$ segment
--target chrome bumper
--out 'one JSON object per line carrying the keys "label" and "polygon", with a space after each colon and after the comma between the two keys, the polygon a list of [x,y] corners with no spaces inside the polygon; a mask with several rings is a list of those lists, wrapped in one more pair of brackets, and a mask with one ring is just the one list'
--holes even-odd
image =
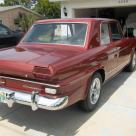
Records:
{"label": "chrome bumper", "polygon": [[12,107],[14,103],[17,103],[25,105],[31,106],[32,110],[34,111],[38,109],[38,108],[42,109],[51,110],[58,110],[62,109],[67,105],[68,101],[68,96],[62,97],[63,98],[51,99],[46,97],[40,96],[37,92],[27,93],[15,91],[3,88],[0,88],[0,92],[6,94],[6,100],[3,102],[5,103],[9,106],[7,107]]}

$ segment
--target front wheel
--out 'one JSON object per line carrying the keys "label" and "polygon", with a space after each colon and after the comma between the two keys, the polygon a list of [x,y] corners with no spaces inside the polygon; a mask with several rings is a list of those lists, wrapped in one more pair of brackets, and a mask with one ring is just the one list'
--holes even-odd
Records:
{"label": "front wheel", "polygon": [[89,82],[88,91],[87,89],[88,93],[87,96],[85,100],[80,102],[80,107],[84,110],[89,112],[90,111],[94,110],[96,108],[100,98],[101,94],[102,82],[102,78],[100,74],[99,73],[95,73],[97,74],[94,74],[91,80],[91,82]]}

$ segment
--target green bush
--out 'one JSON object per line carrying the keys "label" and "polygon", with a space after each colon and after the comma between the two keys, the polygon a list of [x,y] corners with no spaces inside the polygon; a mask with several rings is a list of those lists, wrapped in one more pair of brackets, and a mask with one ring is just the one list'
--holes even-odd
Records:
{"label": "green bush", "polygon": [[28,30],[33,23],[36,19],[35,17],[30,14],[28,14],[20,13],[18,17],[14,20],[15,25],[20,28],[22,28],[20,29],[24,32],[28,31]]}

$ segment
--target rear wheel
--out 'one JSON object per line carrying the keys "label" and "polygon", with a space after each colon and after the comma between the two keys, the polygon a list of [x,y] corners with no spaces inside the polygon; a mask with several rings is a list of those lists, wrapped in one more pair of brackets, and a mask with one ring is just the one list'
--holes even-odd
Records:
{"label": "rear wheel", "polygon": [[134,52],[130,62],[129,65],[128,65],[126,70],[129,72],[133,72],[135,70],[136,66],[136,52]]}
{"label": "rear wheel", "polygon": [[84,101],[80,102],[80,107],[84,110],[89,112],[90,111],[94,110],[96,107],[99,101],[101,94],[102,80],[102,78],[100,74],[99,73],[95,73],[97,74],[94,74],[90,82],[89,81],[88,91],[87,89],[88,93],[86,99]]}

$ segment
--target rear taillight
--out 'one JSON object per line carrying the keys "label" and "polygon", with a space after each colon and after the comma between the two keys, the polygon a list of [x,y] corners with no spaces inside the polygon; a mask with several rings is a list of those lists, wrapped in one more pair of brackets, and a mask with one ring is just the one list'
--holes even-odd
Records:
{"label": "rear taillight", "polygon": [[43,67],[34,67],[33,73],[35,77],[40,78],[44,78],[51,75],[51,71],[47,68]]}
{"label": "rear taillight", "polygon": [[34,70],[35,74],[36,73],[49,74],[50,74],[50,70],[48,68],[40,67],[35,67]]}

